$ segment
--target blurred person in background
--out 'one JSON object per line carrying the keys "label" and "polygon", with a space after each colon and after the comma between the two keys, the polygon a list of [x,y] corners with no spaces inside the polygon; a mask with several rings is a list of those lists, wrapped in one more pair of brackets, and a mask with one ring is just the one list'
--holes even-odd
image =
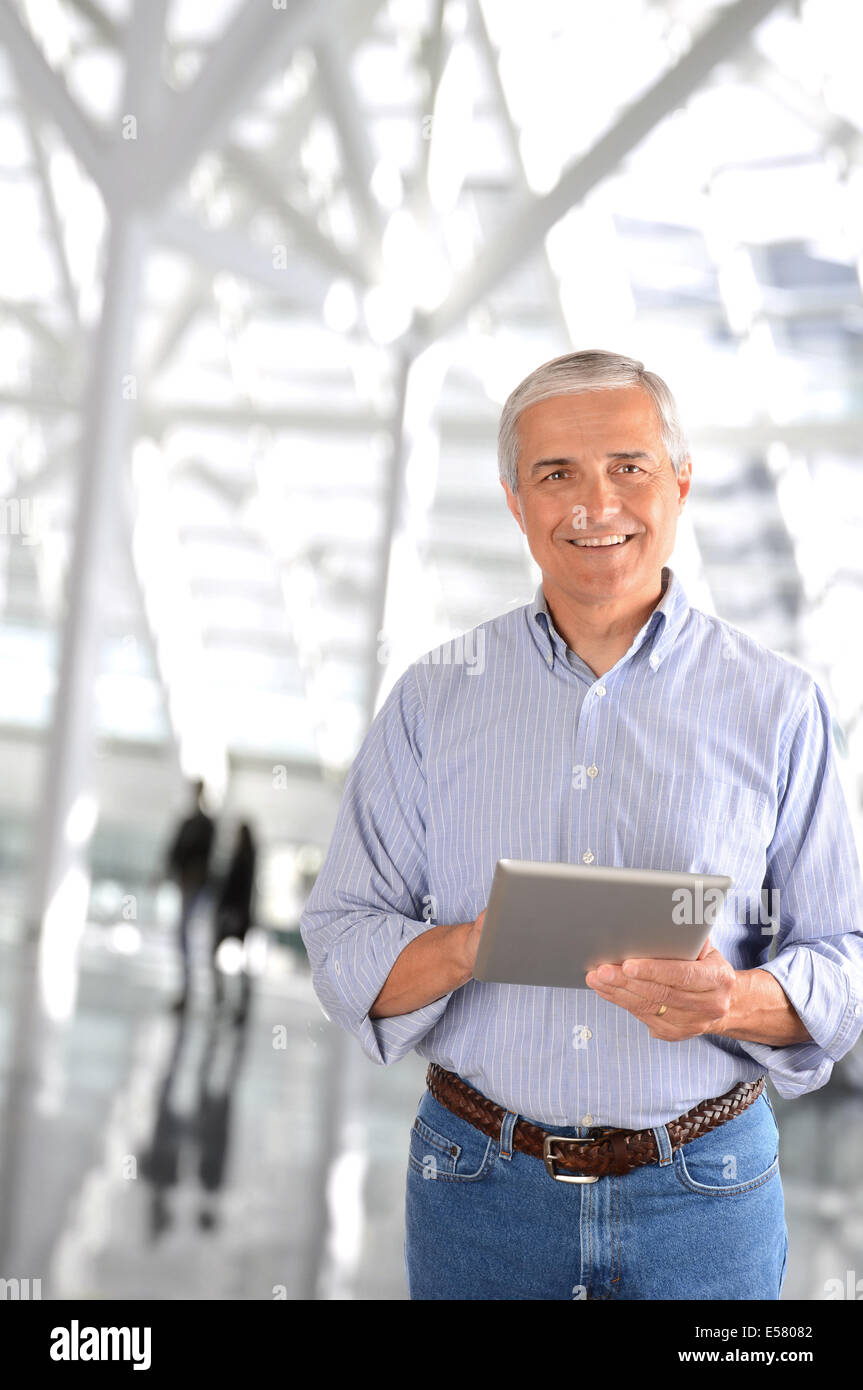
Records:
{"label": "blurred person in background", "polygon": [[[214,993],[217,1004],[223,1004],[225,997],[224,977],[218,959],[220,947],[226,939],[233,939],[245,947],[246,934],[251,923],[256,857],[256,846],[250,825],[244,821],[238,827],[233,853],[215,907],[213,925],[213,953]],[[239,974],[241,982],[240,995],[235,1014],[237,1022],[243,1021],[247,1015],[250,992],[250,979],[245,948]]]}
{"label": "blurred person in background", "polygon": [[201,780],[192,783],[193,811],[179,825],[166,856],[165,869],[166,876],[178,885],[182,897],[178,929],[182,968],[182,991],[172,1007],[176,1010],[184,1010],[188,1003],[191,987],[191,967],[189,937],[189,926],[195,912],[202,901],[208,883],[209,867],[215,831],[215,822],[203,809],[205,785]]}

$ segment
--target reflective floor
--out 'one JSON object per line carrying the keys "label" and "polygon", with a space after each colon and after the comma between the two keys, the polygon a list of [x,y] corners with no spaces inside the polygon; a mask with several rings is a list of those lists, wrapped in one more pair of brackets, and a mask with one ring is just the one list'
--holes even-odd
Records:
{"label": "reflective floor", "polygon": [[[0,1279],[39,1280],[46,1299],[404,1299],[403,1200],[408,1131],[424,1084],[425,1064],[413,1056],[388,1069],[376,1067],[322,1016],[301,960],[286,948],[267,947],[245,1019],[232,996],[214,1009],[205,942],[199,936],[195,1000],[183,1014],[171,1011],[179,972],[170,932],[88,928],[80,944],[76,998],[52,994],[33,948],[8,921],[0,931]],[[772,1093],[781,1126],[781,1163],[791,1238],[785,1298],[822,1299],[863,1295],[863,1068],[855,1055],[837,1068],[829,1088],[789,1104]],[[49,1017],[40,1001],[48,989]]]}

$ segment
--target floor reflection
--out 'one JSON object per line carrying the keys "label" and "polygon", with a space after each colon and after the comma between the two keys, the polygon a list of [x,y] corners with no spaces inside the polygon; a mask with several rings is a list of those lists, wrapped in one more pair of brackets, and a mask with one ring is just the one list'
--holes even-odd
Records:
{"label": "floor reflection", "polygon": [[174,1020],[175,1035],[168,1065],[161,1081],[155,1122],[149,1143],[142,1148],[138,1174],[150,1187],[150,1235],[153,1242],[173,1223],[169,1195],[177,1184],[182,1156],[197,1173],[202,1198],[197,1221],[202,1230],[212,1231],[218,1223],[217,1196],[223,1185],[230,1133],[231,1107],[239,1075],[247,1033],[248,1013],[226,1015],[225,1009],[214,1009],[205,1025],[205,1037],[197,1073],[197,1105],[185,1114],[175,1099],[181,1068],[192,1043],[187,1012],[178,1013]]}
{"label": "floor reflection", "polygon": [[[178,981],[172,938],[142,927],[140,948],[133,956],[112,949],[108,933],[90,928],[82,941],[76,1008],[70,1021],[50,1023],[39,1013],[33,950],[7,929],[0,944],[0,1278],[41,1279],[43,1299],[405,1299],[403,1205],[408,1131],[424,1086],[425,1063],[413,1056],[386,1070],[367,1062],[357,1045],[325,1021],[300,962],[287,951],[270,951],[245,1017],[233,1001],[215,1009],[206,958],[200,954],[198,996],[183,1013],[170,1012]],[[790,1103],[772,1093],[781,1129],[780,1157],[790,1237],[785,1299],[819,1300],[863,1294],[863,1071],[855,1055],[837,1066],[829,1088]]]}

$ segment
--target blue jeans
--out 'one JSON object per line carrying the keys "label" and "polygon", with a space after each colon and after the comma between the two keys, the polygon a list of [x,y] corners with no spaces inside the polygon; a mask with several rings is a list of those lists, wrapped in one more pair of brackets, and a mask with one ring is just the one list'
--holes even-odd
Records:
{"label": "blue jeans", "polygon": [[[405,1255],[410,1297],[416,1300],[779,1300],[785,1273],[788,1244],[778,1157],[778,1127],[766,1090],[744,1112],[672,1153],[665,1125],[654,1129],[662,1160],[588,1185],[554,1181],[541,1159],[512,1150],[511,1135],[517,1116],[508,1112],[497,1138],[490,1138],[440,1104],[425,1091],[411,1132],[407,1182]],[[587,1128],[575,1127],[555,1131],[569,1137],[588,1137]]]}

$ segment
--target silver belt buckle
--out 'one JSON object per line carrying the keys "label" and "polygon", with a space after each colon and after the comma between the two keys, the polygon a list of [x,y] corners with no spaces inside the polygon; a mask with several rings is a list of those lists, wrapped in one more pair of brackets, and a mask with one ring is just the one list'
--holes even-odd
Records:
{"label": "silver belt buckle", "polygon": [[585,1184],[598,1182],[598,1175],[581,1175],[559,1174],[554,1171],[554,1164],[556,1156],[550,1152],[550,1146],[555,1143],[572,1144],[582,1144],[596,1142],[591,1138],[580,1138],[546,1135],[543,1144],[543,1159],[548,1173],[556,1181]]}

